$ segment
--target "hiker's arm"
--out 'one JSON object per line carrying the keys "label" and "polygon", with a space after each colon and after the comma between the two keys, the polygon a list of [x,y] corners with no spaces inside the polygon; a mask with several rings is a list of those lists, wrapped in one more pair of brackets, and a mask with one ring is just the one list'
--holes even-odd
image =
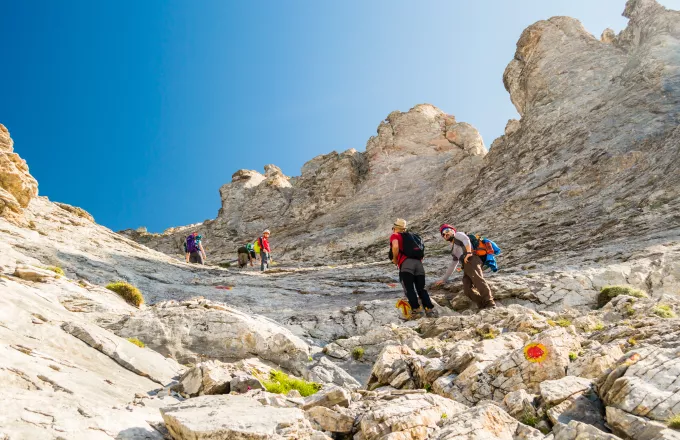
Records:
{"label": "hiker's arm", "polygon": [[396,240],[392,240],[391,244],[393,256],[392,260],[393,264],[398,265],[399,247],[398,240],[394,239]]}
{"label": "hiker's arm", "polygon": [[186,262],[188,263],[189,261],[190,254],[187,252],[185,255]]}
{"label": "hiker's arm", "polygon": [[202,245],[202,243],[199,243],[199,248],[202,254],[204,259],[207,259],[206,254]]}
{"label": "hiker's arm", "polygon": [[439,284],[446,283],[451,275],[454,271],[458,265],[458,261],[456,259],[452,259],[452,261],[449,266],[443,278],[440,281],[442,282]]}

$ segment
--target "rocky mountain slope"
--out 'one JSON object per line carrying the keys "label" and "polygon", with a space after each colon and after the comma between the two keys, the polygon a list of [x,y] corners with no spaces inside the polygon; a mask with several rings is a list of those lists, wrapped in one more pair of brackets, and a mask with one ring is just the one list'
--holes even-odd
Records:
{"label": "rocky mountain slope", "polygon": [[[306,165],[300,177],[288,179],[271,165],[264,175],[241,170],[221,191],[225,204],[217,219],[200,226],[208,237],[209,255],[228,258],[235,241],[268,225],[274,228],[283,263],[269,272],[191,265],[99,226],[85,210],[37,197],[37,186],[3,126],[0,134],[0,246],[0,384],[7,397],[0,402],[0,439],[293,439],[418,440],[431,439],[656,440],[680,438],[680,344],[680,246],[676,211],[677,176],[671,167],[677,159],[677,61],[678,13],[665,10],[652,1],[630,0],[625,8],[632,24],[617,37],[606,32],[601,43],[586,34],[573,19],[554,18],[530,27],[521,37],[516,58],[506,72],[506,84],[522,113],[487,155],[477,132],[427,104],[388,117],[364,154],[352,151],[317,158]],[[500,308],[477,313],[462,294],[459,279],[431,291],[440,317],[402,322],[393,304],[402,295],[393,265],[368,259],[383,252],[385,234],[401,200],[384,196],[414,173],[422,175],[405,194],[428,215],[413,218],[420,229],[431,230],[453,203],[494,204],[496,211],[469,210],[460,220],[504,233],[511,254],[488,279]],[[104,286],[119,279],[139,287],[146,303],[137,308]],[[186,229],[160,236],[138,233],[135,237],[171,254]],[[427,275],[430,280],[442,273],[449,260],[439,247],[428,245]],[[300,264],[293,259],[326,249],[338,260],[352,260],[351,264]],[[268,219],[246,209],[249,198],[272,201],[279,215]],[[558,159],[570,164],[564,176],[551,179],[545,205],[532,200],[545,189],[537,185],[561,167]],[[594,78],[589,93],[572,93],[578,69]],[[585,118],[586,102],[600,102],[607,95],[619,103]],[[559,45],[577,61],[569,69],[548,75],[564,61],[550,46]],[[607,149],[589,166],[587,152],[611,140],[622,149]],[[498,183],[498,189],[483,194],[476,173]],[[596,67],[606,56],[619,72],[612,78]],[[591,176],[594,180],[569,198],[564,192]],[[564,122],[554,114],[554,100],[568,107]],[[294,383],[283,372],[316,384],[300,382],[289,392],[284,385]],[[626,193],[627,197],[609,206],[607,197]],[[643,130],[640,139],[626,135],[628,129]],[[653,177],[664,170],[666,186]],[[642,197],[664,204],[645,206]],[[392,217],[376,216],[375,205]],[[607,285],[622,285],[621,289],[600,291]],[[599,162],[605,181],[596,180]],[[588,136],[576,134],[592,123]],[[291,222],[303,218],[311,228]],[[431,200],[422,195],[436,187]],[[563,128],[555,133],[550,121]]]}
{"label": "rocky mountain slope", "polygon": [[182,240],[190,229],[199,229],[206,237],[206,243],[217,260],[233,259],[235,248],[270,227],[279,259],[312,259],[318,255],[342,261],[383,257],[383,241],[395,216],[406,218],[429,237],[435,237],[438,226],[445,221],[495,238],[507,251],[508,262],[529,262],[557,249],[583,255],[582,250],[618,240],[633,248],[644,248],[647,239],[677,236],[680,225],[679,180],[680,43],[679,12],[665,9],[653,0],[628,1],[624,14],[630,23],[618,36],[607,30],[601,40],[591,36],[575,18],[555,17],[529,26],[519,38],[514,59],[508,65],[502,79],[522,119],[509,121],[504,135],[494,141],[488,154],[477,130],[428,104],[418,105],[406,113],[392,112],[368,142],[364,153],[352,150],[320,156],[305,164],[299,177],[287,178],[274,165],[267,165],[265,175],[244,169],[235,173],[232,182],[220,188],[222,206],[216,219],[188,228],[174,228],[161,235],[125,230],[131,238],[168,254],[180,253]]}

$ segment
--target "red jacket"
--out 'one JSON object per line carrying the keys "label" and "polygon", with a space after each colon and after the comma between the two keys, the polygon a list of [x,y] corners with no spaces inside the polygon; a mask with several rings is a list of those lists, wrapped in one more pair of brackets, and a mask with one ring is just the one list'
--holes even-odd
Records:
{"label": "red jacket", "polygon": [[268,253],[270,253],[270,247],[267,239],[263,237],[260,237],[260,244],[261,250],[265,251]]}

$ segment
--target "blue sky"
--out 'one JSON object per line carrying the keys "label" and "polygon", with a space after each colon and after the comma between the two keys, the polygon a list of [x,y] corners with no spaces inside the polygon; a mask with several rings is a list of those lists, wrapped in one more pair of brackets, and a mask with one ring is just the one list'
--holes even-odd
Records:
{"label": "blue sky", "polygon": [[[502,72],[514,53],[516,41],[525,26],[557,14],[576,17],[597,37],[608,26],[618,31],[626,25],[623,0],[431,1],[257,1],[251,2],[158,0],[102,2],[66,0],[62,2],[0,0],[0,48],[2,53],[0,120],[10,130],[17,152],[26,159],[42,194],[50,199],[80,206],[92,213],[98,222],[115,230],[145,225],[153,231],[214,218],[220,205],[218,190],[240,168],[262,170],[265,164],[276,163],[287,175],[297,175],[303,163],[317,155],[350,148],[363,149],[381,121],[393,110],[406,111],[417,103],[429,102],[478,128],[488,146],[501,133],[508,119],[517,116],[502,83]],[[679,10],[680,0],[664,0],[662,4]]]}

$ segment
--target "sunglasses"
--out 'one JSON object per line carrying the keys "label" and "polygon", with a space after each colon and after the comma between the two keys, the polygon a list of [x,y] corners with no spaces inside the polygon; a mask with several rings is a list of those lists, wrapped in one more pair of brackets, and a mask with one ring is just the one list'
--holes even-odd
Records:
{"label": "sunglasses", "polygon": [[452,230],[447,228],[442,231],[441,235],[445,235],[453,232]]}

